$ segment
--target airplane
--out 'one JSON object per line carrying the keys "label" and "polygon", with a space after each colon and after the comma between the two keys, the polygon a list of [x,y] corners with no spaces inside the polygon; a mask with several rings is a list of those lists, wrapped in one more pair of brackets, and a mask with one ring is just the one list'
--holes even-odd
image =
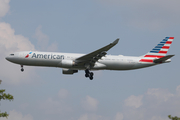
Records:
{"label": "airplane", "polygon": [[119,39],[120,38],[117,39],[113,42],[95,51],[88,54],[65,53],[51,52],[47,52],[27,51],[15,52],[6,57],[6,61],[7,60],[13,63],[20,64],[22,73],[24,70],[23,66],[25,65],[30,66],[38,66],[53,67],[57,67],[62,68],[62,73],[65,74],[71,74],[71,75],[78,72],[78,70],[84,70],[85,72],[85,77],[89,77],[90,80],[93,80],[94,73],[90,71],[97,70],[127,70],[138,69],[152,66],[164,63],[168,63],[172,61],[169,59],[175,55],[166,55],[174,38],[175,37],[165,37],[158,45],[154,47],[151,51],[144,55],[135,57],[135,56],[112,55],[106,55],[108,50],[110,49],[118,43]]}

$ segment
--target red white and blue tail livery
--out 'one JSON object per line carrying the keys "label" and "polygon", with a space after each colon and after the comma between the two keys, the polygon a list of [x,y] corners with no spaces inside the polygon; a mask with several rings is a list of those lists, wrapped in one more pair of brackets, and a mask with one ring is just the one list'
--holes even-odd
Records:
{"label": "red white and blue tail livery", "polygon": [[166,56],[167,53],[169,49],[171,44],[172,44],[172,42],[174,39],[174,37],[167,37],[161,41],[157,46],[154,46],[156,47],[151,50],[153,51],[151,51],[144,56],[145,57],[151,57],[160,58]]}
{"label": "red white and blue tail livery", "polygon": [[153,62],[154,59],[157,58],[155,59],[165,57],[169,49],[171,44],[172,44],[172,42],[174,39],[174,37],[167,37],[161,41],[158,45],[154,47],[151,51],[144,55],[144,58],[139,61],[142,62]]}
{"label": "red white and blue tail livery", "polygon": [[14,63],[21,65],[21,71],[24,71],[23,65],[32,66],[40,66],[53,67],[57,67],[62,68],[62,73],[65,74],[73,74],[78,72],[78,70],[85,70],[85,77],[89,77],[91,81],[93,78],[94,73],[89,71],[92,70],[127,70],[138,69],[146,67],[148,67],[156,65],[163,63],[167,63],[171,61],[170,58],[174,56],[175,55],[166,55],[174,38],[175,37],[167,37],[164,39],[148,53],[142,56],[134,56],[112,55],[106,55],[108,50],[110,49],[118,43],[119,39],[117,39],[113,42],[99,49],[88,54],[67,53],[53,52],[45,52],[27,51],[17,52],[13,53],[6,57],[7,60]]}

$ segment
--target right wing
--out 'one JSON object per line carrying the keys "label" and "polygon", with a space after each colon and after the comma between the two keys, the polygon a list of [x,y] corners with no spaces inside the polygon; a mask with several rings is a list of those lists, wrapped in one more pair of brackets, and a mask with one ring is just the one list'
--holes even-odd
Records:
{"label": "right wing", "polygon": [[110,44],[95,51],[80,57],[76,59],[75,58],[75,62],[78,64],[80,64],[83,65],[81,64],[93,66],[95,63],[97,61],[107,54],[106,52],[118,43],[119,39],[117,39],[112,43],[110,43]]}

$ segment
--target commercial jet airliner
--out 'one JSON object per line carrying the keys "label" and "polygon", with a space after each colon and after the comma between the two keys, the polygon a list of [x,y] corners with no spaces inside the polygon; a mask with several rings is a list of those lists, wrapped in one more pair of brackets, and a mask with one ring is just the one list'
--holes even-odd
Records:
{"label": "commercial jet airliner", "polygon": [[73,74],[78,72],[78,70],[85,70],[85,77],[89,77],[90,81],[91,79],[92,81],[94,73],[89,71],[98,70],[129,70],[136,69],[153,66],[156,65],[163,63],[167,63],[171,61],[169,58],[173,57],[175,55],[166,55],[174,38],[175,37],[167,37],[161,41],[158,45],[154,47],[151,51],[144,55],[136,57],[132,56],[114,55],[106,55],[108,50],[110,49],[118,43],[119,39],[117,39],[113,42],[108,45],[88,54],[63,53],[53,52],[44,52],[28,51],[16,52],[9,55],[6,59],[11,62],[21,65],[21,71],[24,72],[23,65],[32,66],[37,66],[54,67],[58,67],[62,68],[62,73],[65,74]]}

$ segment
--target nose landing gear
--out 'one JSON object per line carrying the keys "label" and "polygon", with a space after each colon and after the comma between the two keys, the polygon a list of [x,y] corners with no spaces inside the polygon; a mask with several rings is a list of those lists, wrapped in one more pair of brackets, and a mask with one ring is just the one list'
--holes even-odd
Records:
{"label": "nose landing gear", "polygon": [[93,80],[93,77],[94,73],[89,71],[89,69],[86,69],[85,72],[85,77],[89,77],[90,80]]}
{"label": "nose landing gear", "polygon": [[22,64],[21,66],[21,71],[23,72],[24,71],[23,66]]}

